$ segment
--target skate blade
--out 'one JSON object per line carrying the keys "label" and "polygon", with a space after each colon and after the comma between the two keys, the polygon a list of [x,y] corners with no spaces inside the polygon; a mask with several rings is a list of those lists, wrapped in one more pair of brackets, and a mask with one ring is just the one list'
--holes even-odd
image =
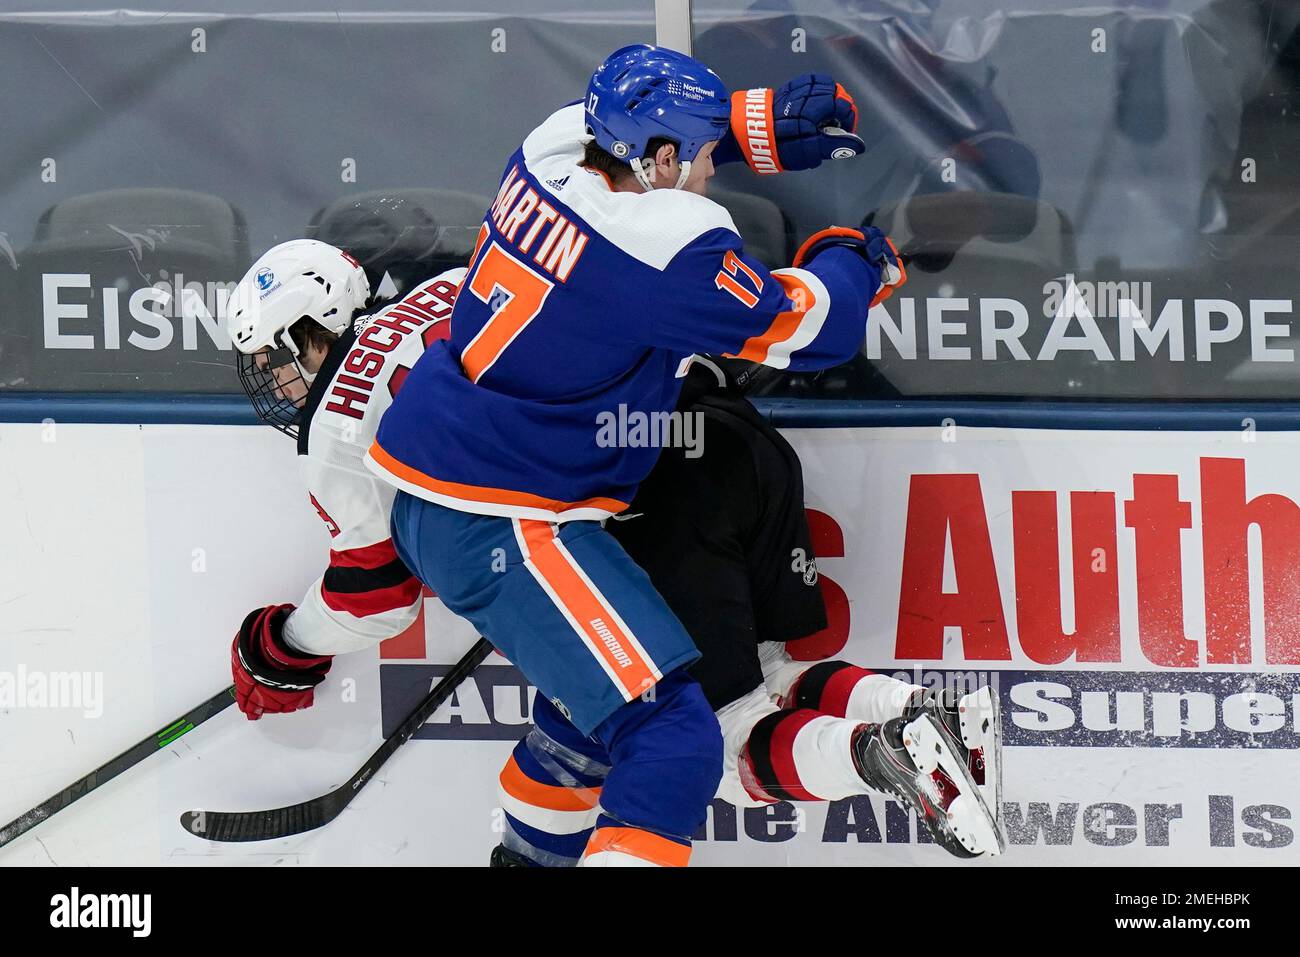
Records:
{"label": "skate blade", "polygon": [[938,820],[939,825],[960,842],[972,854],[1000,855],[1005,850],[1005,841],[995,820],[985,804],[978,785],[974,781],[966,764],[953,753],[944,735],[928,715],[921,715],[903,728],[904,744],[920,776],[920,782],[929,797],[937,801],[932,773],[940,769],[958,789],[960,795],[950,804],[947,814]]}
{"label": "skate blade", "polygon": [[1002,813],[1002,778],[1000,705],[996,694],[986,686],[971,694],[964,696],[959,703],[958,709],[962,742],[968,750],[981,749],[984,763],[984,781],[979,787],[985,803],[996,821],[1000,822]]}
{"label": "skate blade", "polygon": [[982,803],[976,795],[959,795],[949,807],[947,814],[948,827],[968,851],[992,857],[1003,854],[1004,843],[999,830]]}

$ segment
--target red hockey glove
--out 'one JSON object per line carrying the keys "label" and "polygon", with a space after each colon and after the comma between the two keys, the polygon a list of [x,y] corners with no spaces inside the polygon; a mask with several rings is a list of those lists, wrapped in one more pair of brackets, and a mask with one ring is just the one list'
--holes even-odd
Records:
{"label": "red hockey glove", "polygon": [[731,131],[714,153],[715,166],[741,157],[758,173],[807,170],[819,166],[823,160],[852,158],[865,150],[865,143],[855,133],[857,122],[857,107],[849,93],[828,74],[805,74],[793,79],[774,91],[765,87],[732,93]]}
{"label": "red hockey glove", "polygon": [[295,605],[283,604],[252,610],[244,620],[232,646],[232,670],[238,707],[251,720],[257,720],[265,713],[286,713],[312,706],[314,688],[323,681],[330,668],[332,656],[310,657],[290,649],[281,636],[284,624]]}
{"label": "red hockey glove", "polygon": [[869,306],[873,307],[888,298],[907,281],[906,269],[892,241],[879,228],[868,226],[861,230],[842,227],[831,227],[820,231],[809,237],[797,251],[793,261],[794,267],[799,267],[811,261],[817,254],[833,246],[846,246],[858,252],[879,272],[879,286]]}

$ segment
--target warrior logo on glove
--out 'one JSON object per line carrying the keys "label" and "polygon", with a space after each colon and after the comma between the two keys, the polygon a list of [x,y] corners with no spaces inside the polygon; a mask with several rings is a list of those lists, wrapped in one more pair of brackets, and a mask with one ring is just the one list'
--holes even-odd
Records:
{"label": "warrior logo on glove", "polygon": [[755,172],[767,174],[816,168],[823,160],[852,158],[865,150],[864,141],[856,135],[857,111],[851,95],[828,75],[807,73],[788,82],[776,90],[759,88],[732,93],[731,132],[746,161]]}

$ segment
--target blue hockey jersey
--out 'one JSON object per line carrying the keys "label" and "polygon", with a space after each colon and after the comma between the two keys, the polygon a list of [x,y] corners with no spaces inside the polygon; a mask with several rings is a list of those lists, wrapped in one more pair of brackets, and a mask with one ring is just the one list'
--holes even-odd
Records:
{"label": "blue hockey jersey", "polygon": [[854,356],[864,337],[868,309],[881,277],[856,251],[834,246],[803,267],[770,271],[746,255],[728,211],[703,196],[675,189],[615,193],[604,175],[581,166],[586,137],[581,103],[561,108],[530,134],[508,162],[498,193],[479,231],[477,246],[452,314],[450,339],[436,343],[420,357],[383,420],[366,459],[369,467],[391,484],[421,498],[469,512],[558,522],[601,518],[624,510],[678,424],[670,419],[691,355],[706,352],[738,356],[782,369],[803,370],[835,366]]}

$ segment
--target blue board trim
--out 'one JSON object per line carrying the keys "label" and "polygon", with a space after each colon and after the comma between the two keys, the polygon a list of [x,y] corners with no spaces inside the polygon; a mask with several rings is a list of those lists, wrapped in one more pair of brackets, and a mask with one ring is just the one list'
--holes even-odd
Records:
{"label": "blue board trim", "polygon": [[[988,427],[1090,430],[1242,431],[1250,419],[1258,431],[1300,431],[1300,403],[1261,402],[1205,403],[1104,403],[988,400],[816,400],[758,399],[755,403],[778,427],[790,428],[935,427],[950,419],[959,427]],[[11,393],[0,394],[0,423],[32,423],[48,419],[66,423],[139,424],[260,425],[244,396],[171,393],[119,395],[80,393]]]}
{"label": "blue board trim", "polygon": [[1243,431],[1251,422],[1258,431],[1300,431],[1300,402],[1242,402],[1220,403],[1180,402],[1106,402],[974,400],[794,400],[770,399],[755,402],[777,425],[786,428],[822,428],[943,426],[950,420],[959,427],[991,427],[1082,430]]}
{"label": "blue board trim", "polygon": [[137,424],[261,425],[245,396],[172,393],[118,395],[77,393],[6,393],[0,396],[0,422],[13,423],[41,422],[48,419],[61,423]]}

